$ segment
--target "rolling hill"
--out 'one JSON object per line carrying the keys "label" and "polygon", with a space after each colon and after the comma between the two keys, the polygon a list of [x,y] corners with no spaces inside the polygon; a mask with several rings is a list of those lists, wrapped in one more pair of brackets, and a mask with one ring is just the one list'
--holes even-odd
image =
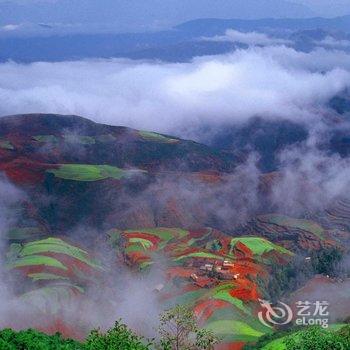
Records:
{"label": "rolling hill", "polygon": [[[119,301],[118,286],[111,287],[111,277],[124,271],[132,275],[148,278],[148,274],[157,271],[157,282],[152,280],[150,288],[161,308],[167,308],[179,303],[191,306],[201,326],[211,330],[220,337],[222,349],[241,349],[245,343],[257,341],[261,336],[272,333],[272,329],[261,324],[257,317],[260,307],[259,299],[267,296],[270,277],[275,266],[287,266],[296,254],[305,255],[332,248],[344,251],[349,238],[349,198],[340,198],[323,212],[294,217],[273,211],[267,195],[278,175],[279,168],[273,173],[261,173],[255,180],[257,206],[247,213],[240,212],[240,205],[245,205],[245,196],[229,214],[222,215],[233,195],[240,197],[244,188],[234,186],[246,183],[247,174],[240,175],[238,170],[245,161],[241,148],[229,153],[225,149],[148,131],[104,125],[77,116],[37,115],[4,116],[0,121],[0,169],[5,183],[16,187],[22,194],[8,207],[11,218],[4,233],[6,252],[6,272],[15,282],[15,296],[32,307],[35,316],[30,321],[20,317],[20,327],[36,327],[47,332],[59,331],[68,336],[81,339],[92,325],[78,317],[93,303],[90,290],[106,291],[106,304],[100,311],[105,312]],[[80,305],[76,317],[81,321],[73,322],[63,314],[63,305]],[[278,141],[282,137],[278,128],[273,133]]]}

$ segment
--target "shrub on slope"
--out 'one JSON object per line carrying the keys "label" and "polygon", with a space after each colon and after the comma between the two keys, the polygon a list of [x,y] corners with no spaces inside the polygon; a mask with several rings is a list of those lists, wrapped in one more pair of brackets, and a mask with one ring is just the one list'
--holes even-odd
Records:
{"label": "shrub on slope", "polygon": [[252,349],[261,350],[341,350],[350,348],[350,325],[347,325],[340,328],[340,330],[326,330],[318,326],[305,328],[292,329],[280,331],[262,337],[254,344],[249,344],[244,347],[245,350],[254,350]]}
{"label": "shrub on slope", "polygon": [[60,350],[82,350],[84,349],[83,345],[73,340],[69,339],[62,339],[61,335],[57,333],[57,334],[50,336],[35,330],[30,329],[25,331],[16,332],[11,329],[5,329],[0,332],[0,349],[5,350],[17,350],[21,349],[32,350],[47,350],[51,349]]}
{"label": "shrub on slope", "polygon": [[57,333],[54,335],[48,335],[32,329],[17,332],[11,329],[5,329],[0,331],[0,349],[3,350],[114,350],[118,349],[129,350],[150,350],[150,345],[148,341],[132,332],[127,326],[119,322],[116,322],[115,326],[107,331],[106,333],[103,333],[98,330],[93,330],[87,338],[85,342],[83,343],[70,339],[63,339],[61,335]]}

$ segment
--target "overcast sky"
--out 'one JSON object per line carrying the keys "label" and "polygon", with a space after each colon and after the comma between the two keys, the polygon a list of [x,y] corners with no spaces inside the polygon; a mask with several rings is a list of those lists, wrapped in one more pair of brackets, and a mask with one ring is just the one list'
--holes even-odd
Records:
{"label": "overcast sky", "polygon": [[[350,0],[288,0],[288,2],[292,2],[301,4],[305,5],[309,7],[316,12],[318,12],[324,15],[329,15],[330,13],[345,14],[350,14]],[[64,0],[0,0],[0,3],[5,3],[30,4],[34,4],[39,2],[54,3],[60,2],[64,2]],[[217,0],[212,0],[213,7],[218,5],[214,3],[220,2]],[[101,4],[106,0],[100,0],[95,2],[97,4]],[[128,0],[129,3],[138,2],[138,0]],[[229,0],[233,3],[238,3],[241,1],[233,0]],[[117,3],[124,2],[119,0],[113,0],[113,2]],[[144,3],[151,2],[150,0],[143,0]],[[164,0],[161,2],[165,3],[169,2],[169,0]],[[194,1],[198,3],[204,2],[201,0]],[[81,0],[84,2],[88,2],[90,0]],[[286,2],[283,0],[276,0],[282,2]],[[259,1],[264,2],[264,0]],[[231,6],[235,6],[234,4]]]}
{"label": "overcast sky", "polygon": [[318,13],[325,16],[329,16],[346,15],[350,14],[350,0],[293,0],[294,2],[303,4],[310,7],[313,10],[317,13]]}

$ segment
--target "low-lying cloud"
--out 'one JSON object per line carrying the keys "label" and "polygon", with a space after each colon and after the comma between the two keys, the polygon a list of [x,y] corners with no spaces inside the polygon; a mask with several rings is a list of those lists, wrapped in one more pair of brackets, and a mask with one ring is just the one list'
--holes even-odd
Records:
{"label": "low-lying cloud", "polygon": [[316,42],[318,44],[325,47],[335,48],[339,49],[343,49],[350,48],[350,40],[341,39],[337,39],[331,36],[326,36],[323,40]]}
{"label": "low-lying cloud", "polygon": [[[268,47],[253,47],[226,55],[198,58],[189,63],[173,64],[157,62],[139,62],[127,60],[93,60],[76,62],[19,64],[11,62],[0,65],[0,115],[39,112],[83,115],[99,122],[153,130],[191,137],[202,124],[212,126],[244,122],[257,115],[269,119],[284,119],[313,124],[327,113],[327,102],[335,95],[350,87],[350,56],[343,52],[318,49],[309,53],[298,52],[285,46]],[[152,184],[136,196],[120,195],[117,204],[125,208],[116,222],[122,223],[123,216],[132,216],[138,209],[137,205],[151,208],[150,221],[155,217],[154,224],[182,227],[205,224],[233,233],[236,226],[246,223],[253,216],[269,209],[300,217],[323,210],[340,196],[346,195],[349,187],[350,165],[348,159],[317,150],[318,137],[311,133],[311,137],[303,144],[283,151],[280,155],[282,168],[276,181],[269,183],[269,195],[261,202],[260,186],[262,174],[257,165],[258,159],[252,155],[231,174],[211,185],[195,179],[167,177]],[[164,278],[158,270],[146,280],[129,278],[128,271],[122,269],[122,276],[108,278],[106,291],[87,290],[87,295],[92,297],[92,302],[62,309],[68,320],[74,321],[77,315],[87,315],[84,319],[91,328],[96,324],[108,327],[119,315],[135,328],[147,314],[147,327],[154,327],[160,309],[152,290]],[[23,302],[17,299],[8,284],[0,282],[0,312],[4,316],[0,326],[8,326],[14,312],[32,316],[32,309],[24,310]],[[8,227],[12,201],[21,196],[13,186],[0,179],[0,231],[4,234]],[[115,258],[103,251],[107,266],[114,266]],[[175,213],[173,203],[182,205],[171,220],[169,212]],[[4,261],[0,260],[0,278],[4,273]]]}
{"label": "low-lying cloud", "polygon": [[[147,276],[133,273],[117,259],[115,248],[108,242],[95,243],[89,252],[103,267],[97,277],[91,278],[88,284],[86,277],[84,294],[69,293],[69,285],[46,281],[46,287],[57,287],[56,292],[45,291],[40,284],[36,285],[28,278],[24,278],[30,274],[19,269],[9,269],[8,265],[11,259],[9,255],[11,242],[7,238],[9,230],[15,227],[23,219],[21,209],[22,204],[27,201],[28,197],[24,191],[10,183],[5,177],[0,177],[0,324],[0,328],[10,327],[16,329],[36,328],[48,331],[59,331],[54,327],[60,327],[80,337],[94,328],[106,329],[112,326],[117,319],[121,318],[134,329],[145,335],[151,335],[158,324],[158,315],[163,310],[154,291],[157,285],[164,283],[163,269],[157,267],[151,268]],[[103,234],[88,226],[70,232],[70,236],[76,241],[80,242],[79,247],[84,246],[84,237],[81,233],[89,231],[97,236]],[[59,287],[65,288],[66,294],[60,292]],[[85,280],[76,272],[76,276],[81,277],[81,281]],[[73,283],[80,284],[72,278]],[[48,267],[43,265],[44,271]],[[147,315],[147,321],[144,316]]]}
{"label": "low-lying cloud", "polygon": [[258,32],[242,32],[232,29],[228,29],[224,35],[220,35],[209,38],[203,38],[208,41],[229,42],[241,43],[243,44],[256,46],[260,45],[264,46],[277,45],[282,45],[291,44],[292,41],[285,39],[271,37],[266,34]]}
{"label": "low-lying cloud", "polygon": [[282,118],[305,122],[322,116],[328,100],[350,86],[350,62],[349,55],[343,52],[318,49],[309,53],[298,52],[284,46],[253,47],[226,55],[196,58],[190,63],[170,64],[166,63],[123,60],[90,60],[74,62],[48,63],[40,62],[27,65],[10,62],[0,65],[0,114],[4,115],[37,112],[71,114],[81,115],[100,122],[171,133],[184,136],[184,132],[204,124],[210,125],[242,122],[257,115],[267,118]]}

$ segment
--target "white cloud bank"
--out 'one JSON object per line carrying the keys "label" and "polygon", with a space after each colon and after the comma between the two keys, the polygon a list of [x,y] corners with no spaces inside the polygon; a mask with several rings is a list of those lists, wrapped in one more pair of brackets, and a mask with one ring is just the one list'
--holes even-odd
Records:
{"label": "white cloud bank", "polygon": [[0,28],[1,31],[7,31],[5,32],[11,31],[15,31],[21,27],[21,25],[19,24],[9,24],[5,25],[1,27]]}
{"label": "white cloud bank", "polygon": [[317,44],[326,47],[335,48],[337,49],[350,48],[350,41],[348,40],[342,39],[344,40],[339,39],[339,40],[331,36],[328,36],[323,39],[323,40],[314,42]]}
{"label": "white cloud bank", "polygon": [[197,58],[191,63],[170,64],[124,60],[100,60],[56,63],[36,63],[25,65],[8,62],[0,65],[0,115],[37,112],[50,113],[75,114],[91,118],[96,121],[118,125],[175,133],[205,124],[236,123],[257,115],[269,118],[283,118],[306,121],[321,115],[325,104],[331,97],[350,86],[350,56],[342,52],[319,49],[310,53],[302,53],[283,46],[256,48],[240,50],[228,55]]}
{"label": "white cloud bank", "polygon": [[257,32],[242,32],[230,29],[225,32],[225,35],[210,37],[212,38],[202,38],[207,41],[229,42],[233,42],[240,43],[253,46],[258,45],[266,46],[267,45],[281,45],[293,43],[290,41],[285,39],[275,38],[269,36],[263,33]]}

